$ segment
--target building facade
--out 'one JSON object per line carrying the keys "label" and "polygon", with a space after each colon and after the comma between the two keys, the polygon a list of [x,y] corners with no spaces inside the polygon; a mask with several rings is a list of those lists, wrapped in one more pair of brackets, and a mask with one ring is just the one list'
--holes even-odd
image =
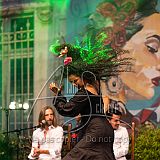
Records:
{"label": "building facade", "polygon": [[[61,64],[61,60],[57,60],[49,51],[49,46],[62,35],[65,36],[65,22],[66,20],[64,12],[66,3],[62,3],[60,0],[59,3],[46,1],[22,1],[12,0],[10,1],[5,1],[1,2],[1,15],[0,26],[1,24],[0,33],[1,40],[0,43],[0,65],[1,75],[0,82],[0,108],[1,106],[0,117],[1,117],[0,124],[3,131],[10,131],[31,126],[32,124],[36,125],[40,109],[44,105],[52,105],[52,94],[48,87],[50,82],[56,79],[58,82],[61,75],[62,68],[57,68]],[[23,108],[25,104],[29,104],[29,109],[25,110]],[[9,106],[14,103],[15,107],[14,109],[10,109]],[[60,121],[63,121],[63,117],[59,117]]]}

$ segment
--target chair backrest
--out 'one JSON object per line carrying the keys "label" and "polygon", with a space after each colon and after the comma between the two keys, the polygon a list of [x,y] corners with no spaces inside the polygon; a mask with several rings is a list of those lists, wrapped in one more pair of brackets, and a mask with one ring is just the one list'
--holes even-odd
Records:
{"label": "chair backrest", "polygon": [[69,150],[71,150],[71,134],[72,124],[70,122],[68,125],[68,135],[67,148]]}
{"label": "chair backrest", "polygon": [[63,125],[64,135],[64,139],[63,148],[68,151],[72,150],[71,149],[71,134],[72,124],[70,123],[68,124],[64,126]]}

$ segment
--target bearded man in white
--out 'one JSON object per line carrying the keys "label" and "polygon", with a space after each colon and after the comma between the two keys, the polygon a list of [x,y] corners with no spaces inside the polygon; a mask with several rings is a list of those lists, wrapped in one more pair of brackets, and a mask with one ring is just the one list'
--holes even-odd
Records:
{"label": "bearded man in white", "polygon": [[57,127],[57,122],[56,118],[55,113],[52,107],[48,106],[45,107],[41,109],[39,116],[39,125],[40,127],[36,129],[33,133],[32,143],[32,147],[31,152],[28,157],[30,160],[32,159],[45,160],[61,160],[61,152],[63,140],[63,131],[62,127],[58,126]]}

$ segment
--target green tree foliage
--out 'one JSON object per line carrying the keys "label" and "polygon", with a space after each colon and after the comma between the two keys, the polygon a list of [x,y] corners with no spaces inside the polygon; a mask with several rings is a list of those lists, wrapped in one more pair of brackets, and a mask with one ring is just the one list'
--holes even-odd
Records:
{"label": "green tree foliage", "polygon": [[141,129],[138,135],[138,136],[135,141],[135,160],[160,160],[160,129],[143,129],[145,128]]}
{"label": "green tree foliage", "polygon": [[15,154],[16,156],[16,152],[17,140],[13,137],[7,137],[6,135],[2,134],[0,136],[0,160],[13,160],[16,158]]}
{"label": "green tree foliage", "polygon": [[5,134],[0,134],[0,160],[18,160],[16,159],[23,160],[27,160],[27,158],[31,150],[31,138],[29,137],[25,138],[27,137],[21,137],[21,135],[18,139],[17,134],[9,134],[8,136]]}

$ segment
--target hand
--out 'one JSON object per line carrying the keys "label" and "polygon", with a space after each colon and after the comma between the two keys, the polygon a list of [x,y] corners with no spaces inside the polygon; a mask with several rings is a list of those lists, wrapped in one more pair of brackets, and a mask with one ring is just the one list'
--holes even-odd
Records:
{"label": "hand", "polygon": [[61,57],[67,54],[68,52],[68,48],[66,46],[65,48],[61,50],[59,57]]}
{"label": "hand", "polygon": [[40,149],[35,147],[32,148],[34,148],[33,152],[32,157],[38,157],[40,154]]}
{"label": "hand", "polygon": [[61,90],[62,89],[57,87],[56,83],[54,83],[52,82],[49,86],[50,90],[51,90],[56,94],[61,91]]}

